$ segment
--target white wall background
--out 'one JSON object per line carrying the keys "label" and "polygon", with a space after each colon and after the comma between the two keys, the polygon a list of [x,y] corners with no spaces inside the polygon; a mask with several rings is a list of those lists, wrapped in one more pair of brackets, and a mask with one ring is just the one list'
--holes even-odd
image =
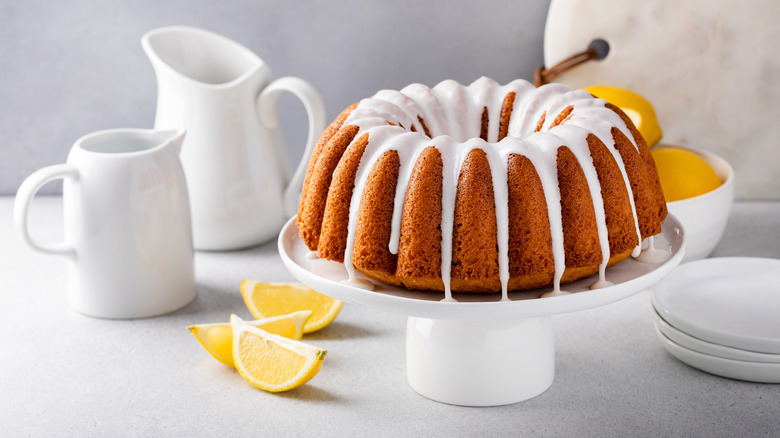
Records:
{"label": "white wall background", "polygon": [[[0,195],[13,195],[25,177],[42,166],[64,162],[74,140],[91,131],[122,127],[152,127],[157,93],[153,71],[141,48],[140,37],[148,30],[167,25],[180,24],[204,28],[228,36],[253,50],[271,66],[275,77],[291,75],[306,79],[320,91],[325,102],[329,121],[348,105],[383,88],[397,89],[415,81],[431,86],[446,78],[468,83],[483,75],[504,83],[516,78],[531,79],[534,69],[543,63],[543,33],[549,0],[446,1],[316,0],[174,0],[100,1],[0,0]],[[301,155],[307,127],[303,107],[291,96],[284,96],[279,105],[291,156],[296,162]],[[42,193],[60,193],[56,181],[43,189]]]}

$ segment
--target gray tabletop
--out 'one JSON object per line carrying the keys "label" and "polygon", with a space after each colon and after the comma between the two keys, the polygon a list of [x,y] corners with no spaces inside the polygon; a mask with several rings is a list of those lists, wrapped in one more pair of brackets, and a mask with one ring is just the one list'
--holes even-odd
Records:
{"label": "gray tabletop", "polygon": [[[469,408],[436,403],[417,394],[405,383],[405,316],[346,304],[334,324],[303,339],[329,350],[322,371],[308,384],[286,393],[272,394],[253,388],[233,370],[213,360],[184,327],[191,324],[226,321],[231,313],[250,319],[238,287],[243,278],[270,281],[293,281],[278,257],[275,241],[245,251],[196,254],[197,298],[192,304],[168,316],[138,320],[114,321],[85,317],[66,306],[66,261],[27,250],[12,232],[12,198],[0,199],[0,436],[271,436],[467,436],[472,435],[529,436],[780,436],[780,385],[750,383],[713,376],[679,362],[662,348],[654,333],[648,291],[600,308],[553,317],[556,342],[556,378],[551,388],[536,398],[512,405],[487,408]],[[737,202],[733,209],[726,233],[713,256],[780,257],[780,202]],[[30,221],[34,235],[41,241],[54,241],[62,236],[61,198],[42,198],[34,201]]]}

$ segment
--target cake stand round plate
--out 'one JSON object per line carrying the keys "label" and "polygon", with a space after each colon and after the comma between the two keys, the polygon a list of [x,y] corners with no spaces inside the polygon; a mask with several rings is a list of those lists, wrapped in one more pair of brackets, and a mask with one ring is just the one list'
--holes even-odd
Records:
{"label": "cake stand round plate", "polygon": [[318,292],[346,302],[408,316],[406,350],[407,374],[410,385],[419,393],[434,400],[455,405],[484,406],[509,404],[529,399],[544,392],[552,383],[554,376],[554,341],[550,316],[592,308],[620,300],[651,287],[676,267],[684,256],[685,238],[681,224],[669,214],[662,225],[663,232],[655,237],[655,249],[667,252],[668,258],[656,264],[643,263],[630,258],[608,269],[606,278],[614,285],[593,290],[588,287],[598,279],[594,276],[564,285],[565,295],[541,297],[552,288],[508,293],[509,301],[502,301],[500,295],[454,294],[455,302],[444,302],[442,292],[413,291],[372,281],[374,290],[367,290],[346,282],[349,276],[343,264],[310,256],[310,251],[299,238],[295,218],[290,219],[283,228],[278,239],[279,252],[285,266],[294,277]]}

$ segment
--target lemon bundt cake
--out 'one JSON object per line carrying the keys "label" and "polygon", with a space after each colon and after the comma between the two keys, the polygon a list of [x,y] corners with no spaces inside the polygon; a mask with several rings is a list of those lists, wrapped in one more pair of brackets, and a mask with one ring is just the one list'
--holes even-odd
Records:
{"label": "lemon bundt cake", "polygon": [[448,299],[452,291],[492,293],[551,286],[559,293],[561,284],[599,273],[603,282],[606,268],[638,252],[643,239],[658,233],[667,212],[655,167],[646,143],[623,111],[583,90],[571,90],[557,83],[536,87],[520,79],[503,86],[483,77],[467,87],[449,79],[431,88],[416,83],[398,91],[384,90],[347,108],[323,133],[311,157],[304,183],[297,221],[301,240],[321,258],[343,262],[352,280],[356,270],[370,278],[406,288],[444,291]]}

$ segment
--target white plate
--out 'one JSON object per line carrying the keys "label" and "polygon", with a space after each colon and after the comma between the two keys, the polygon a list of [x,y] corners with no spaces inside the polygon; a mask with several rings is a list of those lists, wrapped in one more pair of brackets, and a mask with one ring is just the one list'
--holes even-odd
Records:
{"label": "white plate", "polygon": [[661,343],[668,352],[686,364],[711,374],[741,380],[764,383],[780,383],[780,364],[764,363],[732,360],[700,353],[684,347],[672,341],[661,332],[657,331]]}
{"label": "white plate", "polygon": [[655,327],[667,337],[674,342],[684,347],[697,352],[727,359],[743,361],[780,364],[780,355],[774,354],[761,353],[733,348],[707,342],[689,335],[676,329],[663,319],[657,312],[653,312],[655,317]]}
{"label": "white plate", "polygon": [[679,330],[705,341],[739,349],[772,354],[780,354],[780,264],[780,260],[757,258],[714,258],[684,264],[657,284],[653,294],[653,304],[662,318]]}
{"label": "white plate", "polygon": [[280,234],[278,242],[280,255],[286,267],[295,278],[323,294],[345,301],[381,310],[422,318],[457,320],[487,320],[512,319],[547,316],[593,308],[625,298],[650,287],[674,269],[680,262],[684,253],[685,237],[679,221],[669,214],[662,226],[663,231],[656,239],[656,247],[670,252],[670,258],[661,264],[645,264],[629,258],[607,270],[607,279],[615,285],[590,291],[589,286],[596,281],[597,275],[562,286],[571,294],[546,298],[539,297],[549,289],[510,292],[510,301],[500,301],[500,294],[485,295],[477,294],[454,294],[457,302],[442,302],[443,292],[412,291],[376,282],[373,292],[340,282],[348,278],[343,263],[307,258],[309,250],[299,238],[294,218],[285,225]]}

